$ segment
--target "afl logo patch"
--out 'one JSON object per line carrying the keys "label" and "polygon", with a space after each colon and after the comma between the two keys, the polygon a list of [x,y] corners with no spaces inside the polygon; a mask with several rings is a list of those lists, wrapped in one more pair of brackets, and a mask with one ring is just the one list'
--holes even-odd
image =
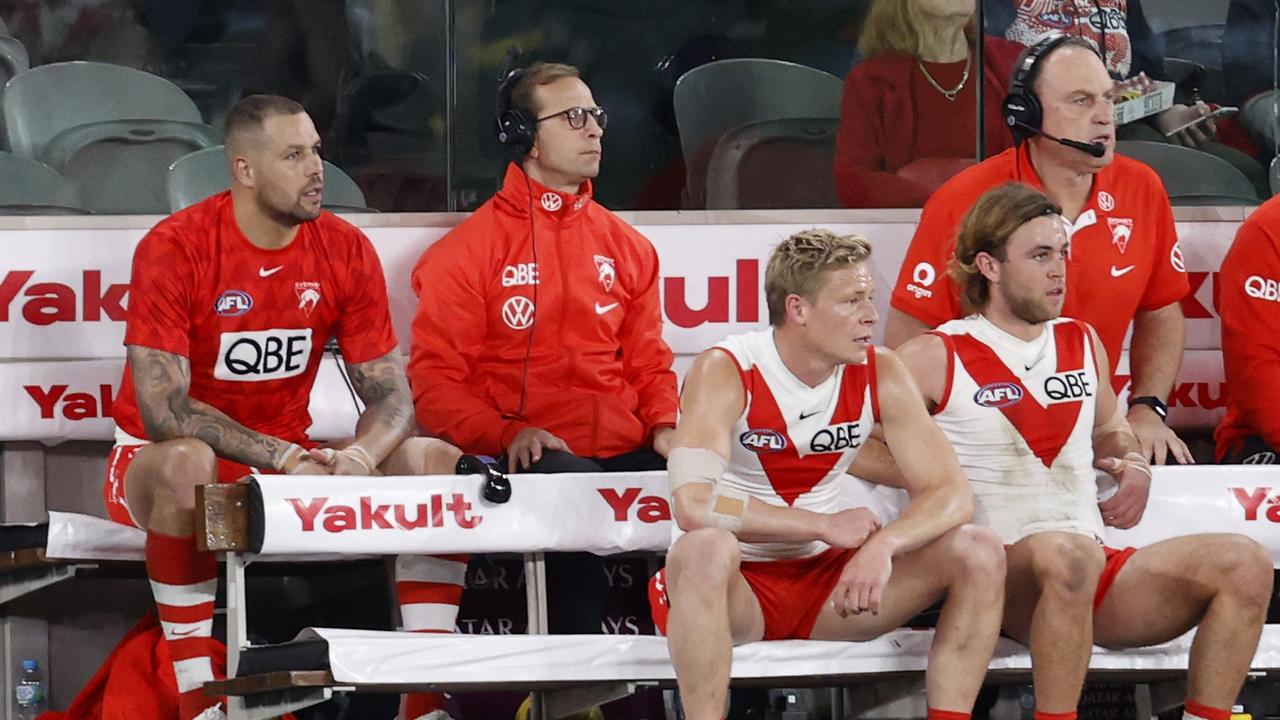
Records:
{"label": "afl logo patch", "polygon": [[252,297],[245,292],[238,290],[226,290],[215,301],[215,312],[221,317],[233,317],[245,314],[252,308],[253,302]]}
{"label": "afl logo patch", "polygon": [[1001,408],[1015,404],[1023,398],[1024,392],[1020,384],[1009,382],[1000,382],[986,385],[978,389],[974,396],[974,402],[981,406],[991,408]]}
{"label": "afl logo patch", "polygon": [[758,454],[766,454],[781,451],[787,447],[787,441],[784,435],[777,431],[769,429],[752,429],[742,434],[739,439],[741,444],[747,449]]}

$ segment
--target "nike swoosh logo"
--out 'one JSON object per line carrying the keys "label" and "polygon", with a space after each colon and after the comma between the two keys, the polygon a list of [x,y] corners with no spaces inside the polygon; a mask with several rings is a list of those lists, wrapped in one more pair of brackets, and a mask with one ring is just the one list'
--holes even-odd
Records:
{"label": "nike swoosh logo", "polygon": [[596,302],[594,308],[597,315],[602,315],[607,313],[618,306],[620,304],[616,302],[605,305]]}
{"label": "nike swoosh logo", "polygon": [[274,274],[283,268],[283,266],[278,266],[271,269],[261,268],[260,266],[259,272],[259,276],[263,278],[268,277]]}
{"label": "nike swoosh logo", "polygon": [[197,628],[191,628],[184,632],[176,630],[171,631],[171,635],[175,637],[184,637],[192,635],[200,630]]}
{"label": "nike swoosh logo", "polygon": [[820,413],[822,411],[815,411],[808,413],[802,413],[799,415],[799,419],[802,420],[812,417]]}
{"label": "nike swoosh logo", "polygon": [[1135,265],[1131,265],[1119,268],[1113,265],[1110,269],[1110,273],[1112,277],[1121,277],[1135,268]]}

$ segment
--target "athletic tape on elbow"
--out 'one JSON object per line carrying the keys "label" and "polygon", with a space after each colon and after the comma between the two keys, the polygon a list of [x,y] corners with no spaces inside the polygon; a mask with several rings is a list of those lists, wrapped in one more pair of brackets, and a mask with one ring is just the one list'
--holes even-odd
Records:
{"label": "athletic tape on elbow", "polygon": [[727,467],[727,461],[716,452],[703,448],[678,447],[671,450],[668,460],[668,480],[671,493],[690,483],[710,483],[714,485],[719,482]]}
{"label": "athletic tape on elbow", "polygon": [[709,525],[730,531],[736,534],[742,527],[749,502],[751,496],[745,492],[729,486],[723,482],[719,482],[714,485],[708,501],[707,512],[707,520]]}

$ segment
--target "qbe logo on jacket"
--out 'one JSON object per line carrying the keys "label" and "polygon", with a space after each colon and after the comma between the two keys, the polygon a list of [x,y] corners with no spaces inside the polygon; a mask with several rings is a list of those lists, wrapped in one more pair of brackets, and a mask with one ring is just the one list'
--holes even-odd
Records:
{"label": "qbe logo on jacket", "polygon": [[308,364],[312,349],[312,332],[311,328],[299,329],[272,329],[265,330],[222,333],[214,375],[219,380],[239,382],[256,382],[282,379],[296,376],[304,372]]}

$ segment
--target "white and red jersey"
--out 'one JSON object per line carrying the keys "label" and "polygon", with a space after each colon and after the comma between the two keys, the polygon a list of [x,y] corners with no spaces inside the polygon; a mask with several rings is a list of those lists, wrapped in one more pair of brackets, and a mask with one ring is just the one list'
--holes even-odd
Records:
{"label": "white and red jersey", "polygon": [[[294,442],[304,441],[311,419],[308,410],[309,397],[327,340],[336,338],[346,363],[359,364],[381,357],[396,349],[382,267],[370,241],[355,227],[328,212],[299,225],[296,237],[288,246],[273,251],[256,247],[241,233],[234,217],[230,192],[223,192],[164,219],[144,237],[134,254],[125,342],[187,357],[190,364],[190,397],[208,403],[254,431]],[[126,363],[122,385],[114,405],[118,444],[135,444],[148,439],[137,404],[132,370]]]}
{"label": "white and red jersey", "polygon": [[1040,531],[1066,531],[1102,537],[1104,527],[1097,505],[1097,484],[1092,443],[1098,381],[1092,337],[1085,322],[1064,318],[1048,322],[1040,338],[1027,342],[1002,331],[980,314],[945,323],[932,333],[940,337],[947,348],[947,384],[934,412],[936,422],[946,434],[976,495],[975,523],[995,529],[1007,545]]}
{"label": "white and red jersey", "polygon": [[[783,363],[776,348],[772,328],[727,338],[714,347],[729,354],[737,364],[745,392],[745,406],[732,431],[729,465],[721,482],[772,505],[798,508],[828,514],[848,507],[841,499],[840,485],[857,452],[870,433],[879,416],[876,390],[874,348],[868,346],[866,362],[855,365],[841,365],[820,385],[811,388],[793,375]],[[752,561],[814,556],[828,549],[823,542],[813,541],[794,543],[742,543],[742,559]]]}

